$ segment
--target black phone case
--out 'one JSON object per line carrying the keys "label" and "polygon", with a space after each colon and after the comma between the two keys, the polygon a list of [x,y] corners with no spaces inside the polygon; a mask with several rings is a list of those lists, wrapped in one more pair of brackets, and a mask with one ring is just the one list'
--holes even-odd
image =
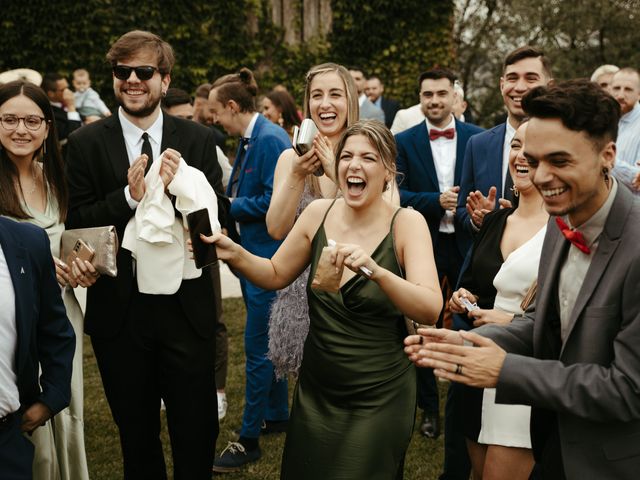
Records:
{"label": "black phone case", "polygon": [[208,210],[205,208],[193,212],[187,215],[187,222],[192,243],[195,263],[196,267],[200,269],[212,264],[218,261],[215,246],[216,245],[204,243],[200,237],[201,233],[207,236],[211,236],[212,232]]}

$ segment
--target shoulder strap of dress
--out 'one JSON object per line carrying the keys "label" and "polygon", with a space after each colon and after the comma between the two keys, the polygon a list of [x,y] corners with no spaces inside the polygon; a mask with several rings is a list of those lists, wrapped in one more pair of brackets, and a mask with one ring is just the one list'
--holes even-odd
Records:
{"label": "shoulder strap of dress", "polygon": [[400,261],[396,247],[394,235],[394,227],[396,218],[399,213],[404,208],[400,207],[394,212],[392,218],[390,228],[390,233],[393,249],[394,255],[403,279],[405,277],[405,273]]}
{"label": "shoulder strap of dress", "polygon": [[391,220],[390,227],[390,231],[393,236],[394,223],[395,225],[396,218],[398,214],[402,209],[402,207],[399,207],[394,213]]}
{"label": "shoulder strap of dress", "polygon": [[323,217],[321,224],[324,225],[326,219],[329,212],[335,203],[337,199],[338,198],[335,198],[330,205],[326,211]]}

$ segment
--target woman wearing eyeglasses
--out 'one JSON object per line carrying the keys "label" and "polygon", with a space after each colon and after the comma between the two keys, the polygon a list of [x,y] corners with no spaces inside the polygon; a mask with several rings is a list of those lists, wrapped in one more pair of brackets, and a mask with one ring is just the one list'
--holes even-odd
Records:
{"label": "woman wearing eyeglasses", "polygon": [[88,479],[83,429],[82,346],[83,317],[72,288],[78,286],[88,287],[95,282],[98,274],[89,262],[68,265],[58,258],[60,254],[60,242],[67,210],[68,196],[64,175],[62,159],[56,134],[51,107],[44,91],[35,85],[24,81],[16,81],[0,86],[0,214],[18,220],[32,223],[46,230],[49,237],[58,281],[60,285],[67,313],[76,333],[76,349],[73,366],[71,405],[43,426],[36,429],[31,438],[36,447],[34,461],[34,478],[39,479],[59,478],[63,480]]}

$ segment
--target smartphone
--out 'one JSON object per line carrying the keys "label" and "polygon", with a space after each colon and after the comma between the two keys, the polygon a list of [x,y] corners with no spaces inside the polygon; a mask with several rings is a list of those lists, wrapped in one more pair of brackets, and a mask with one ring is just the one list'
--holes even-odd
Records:
{"label": "smartphone", "polygon": [[[300,156],[301,156],[308,152],[313,146],[313,141],[318,132],[317,127],[311,118],[305,118],[301,123],[300,127],[294,127],[292,145],[295,152]],[[325,173],[323,167],[320,165],[314,172],[314,176],[321,176]]]}
{"label": "smartphone", "polygon": [[193,252],[196,268],[203,268],[214,263],[218,260],[214,244],[207,244],[200,239],[200,234],[207,236],[212,235],[212,230],[208,210],[205,208],[193,212],[187,215],[187,223],[193,248]]}
{"label": "smartphone", "polygon": [[462,297],[461,296],[460,301],[467,310],[469,312],[480,309],[476,303],[471,303],[466,297]]}
{"label": "smartphone", "polygon": [[85,242],[81,239],[78,239],[75,244],[72,250],[67,257],[66,261],[67,265],[71,266],[72,262],[76,259],[83,261],[87,261],[91,262],[96,252]]}

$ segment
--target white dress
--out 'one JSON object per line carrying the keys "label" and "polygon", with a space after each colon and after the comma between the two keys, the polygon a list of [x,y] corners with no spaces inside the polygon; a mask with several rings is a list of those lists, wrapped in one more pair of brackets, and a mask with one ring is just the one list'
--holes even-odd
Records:
{"label": "white dress", "polygon": [[[537,278],[538,266],[543,242],[546,231],[546,225],[530,239],[510,254],[504,262],[495,277],[493,283],[497,291],[494,305],[495,309],[515,314],[522,314],[520,306],[533,281]],[[495,389],[483,389],[481,428],[477,443],[531,449],[530,428],[531,406],[495,404]]]}

